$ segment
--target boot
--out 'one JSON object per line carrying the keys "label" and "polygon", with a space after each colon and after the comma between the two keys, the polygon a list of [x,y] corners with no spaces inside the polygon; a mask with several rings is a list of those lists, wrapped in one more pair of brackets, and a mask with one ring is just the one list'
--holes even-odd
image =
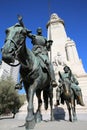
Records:
{"label": "boot", "polygon": [[82,96],[79,95],[78,98],[77,103],[81,105],[81,106],[85,106],[85,104],[84,104]]}

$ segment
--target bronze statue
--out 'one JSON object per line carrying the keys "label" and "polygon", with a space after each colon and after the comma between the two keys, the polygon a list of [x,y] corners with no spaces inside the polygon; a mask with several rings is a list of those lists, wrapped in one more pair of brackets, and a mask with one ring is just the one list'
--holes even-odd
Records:
{"label": "bronze statue", "polygon": [[71,109],[69,103],[69,101],[72,105],[71,104],[72,108],[73,116],[73,120],[77,120],[76,116],[75,107],[75,99],[77,100],[77,104],[81,104],[79,105],[84,106],[83,98],[82,97],[82,93],[80,87],[77,85],[79,84],[77,80],[72,73],[71,69],[67,66],[66,66],[62,69],[64,69],[64,73],[62,75],[59,71],[59,83],[58,87],[56,91],[56,102],[55,106],[59,105],[60,103],[60,99],[61,101],[61,103],[64,104],[64,100],[65,101],[68,107],[69,115],[69,120],[72,121],[71,114]]}
{"label": "bronze statue", "polygon": [[[53,90],[50,84],[51,80],[51,76],[49,76],[49,72],[48,72],[46,64],[48,63],[49,65],[48,61],[47,50],[46,46],[44,47],[46,41],[47,44],[47,42],[41,35],[41,39],[38,38],[38,42],[40,39],[40,43],[42,43],[43,44],[41,48],[39,48],[44,50],[42,52],[44,55],[44,57],[46,56],[47,60],[47,63],[44,62],[46,62],[45,58],[44,58],[43,59],[40,53],[40,56],[38,50],[40,45],[35,45],[37,46],[37,50],[35,47],[32,51],[26,47],[26,43],[25,41],[27,36],[30,37],[31,33],[31,31],[25,28],[23,23],[20,18],[18,23],[13,26],[12,26],[7,29],[6,30],[6,37],[4,45],[2,49],[2,60],[8,64],[13,63],[14,63],[15,59],[19,61],[20,65],[20,69],[21,83],[23,82],[26,93],[28,104],[27,111],[28,111],[26,119],[26,129],[29,129],[34,128],[36,121],[41,120],[41,114],[41,110],[40,112],[42,102],[41,97],[41,93],[42,89],[44,94],[43,94],[45,106],[45,109],[49,108],[48,107],[48,98],[50,98],[51,114],[51,120],[55,119],[53,117],[52,105],[53,91]],[[34,107],[33,100],[35,92],[38,99],[38,108],[36,114],[34,112]],[[36,49],[36,51],[34,50],[35,48]],[[46,53],[45,51],[46,48]],[[40,119],[36,119],[39,118],[40,118]],[[33,43],[34,45],[34,42]]]}
{"label": "bronze statue", "polygon": [[[61,100],[62,105],[63,104],[66,103],[69,115],[69,121],[72,122],[77,120],[76,110],[75,105],[75,96],[73,91],[70,86],[71,85],[69,81],[68,83],[68,80],[64,80],[62,75],[59,71],[59,76],[61,80],[61,85],[62,85],[60,89],[60,95],[58,95],[57,94],[57,102],[55,106],[59,105],[59,101],[60,98]],[[59,96],[59,98],[58,100],[58,96]],[[59,94],[59,91],[58,92]]]}
{"label": "bronze statue", "polygon": [[[70,86],[74,92],[77,100],[77,104],[80,104],[81,106],[84,106],[83,98],[82,98],[82,92],[81,92],[81,88],[78,86],[79,83],[78,83],[77,79],[75,77],[72,73],[71,69],[67,66],[64,67],[64,73],[62,74],[62,76],[64,80],[68,80],[68,82],[70,82],[71,84]],[[59,79],[60,84],[59,84],[59,88],[56,90],[60,92],[60,90],[59,89],[61,88],[61,78]],[[58,101],[57,101],[58,102]],[[59,103],[58,104],[59,104]]]}
{"label": "bronze statue", "polygon": [[[33,45],[33,49],[32,50],[35,55],[36,56],[40,58],[42,61],[43,59],[44,64],[46,67],[48,71],[48,73],[51,79],[51,83],[54,88],[55,86],[56,88],[57,84],[55,80],[55,76],[54,72],[53,67],[49,59],[48,52],[48,50],[49,52],[52,44],[53,43],[49,41],[51,40],[46,41],[48,40],[44,37],[43,37],[42,33],[42,29],[43,28],[39,27],[37,29],[37,34],[36,35],[29,33],[28,32],[28,37],[33,41],[31,42]],[[42,66],[44,67],[43,64]]]}

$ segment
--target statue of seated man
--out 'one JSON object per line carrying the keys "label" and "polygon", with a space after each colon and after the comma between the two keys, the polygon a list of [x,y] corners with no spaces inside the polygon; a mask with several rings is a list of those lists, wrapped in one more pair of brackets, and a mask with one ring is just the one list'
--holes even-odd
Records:
{"label": "statue of seated man", "polygon": [[[39,26],[39,28],[37,28],[37,34],[35,35],[30,33],[30,31],[27,35],[32,41],[30,42],[34,45],[33,46],[32,52],[43,61],[46,66],[46,68],[50,77],[51,81],[51,83],[52,87],[56,87],[57,85],[55,78],[55,76],[53,66],[50,61],[49,59],[48,52],[48,50],[49,52],[52,44],[52,40],[48,40],[48,42],[46,38],[42,36],[42,30]],[[22,78],[20,78],[20,81],[17,85],[16,83],[15,89],[22,89]],[[24,24],[22,20],[22,16],[18,15],[18,20],[20,24],[24,27]]]}
{"label": "statue of seated man", "polygon": [[48,42],[46,38],[42,36],[42,30],[39,26],[39,28],[37,28],[37,34],[35,35],[30,33],[27,35],[32,41],[31,42],[33,45],[33,49],[32,50],[34,54],[42,60],[43,60],[43,61],[45,64],[47,68],[49,75],[51,79],[51,85],[54,87],[58,86],[57,85],[55,78],[55,76],[52,64],[50,62],[48,54],[48,51],[50,51],[50,48],[52,44],[52,42],[50,42],[50,39]]}
{"label": "statue of seated man", "polygon": [[[67,66],[66,66],[63,68],[64,72],[62,75],[62,77],[63,79],[68,81],[71,85],[70,87],[72,88],[75,94],[77,100],[77,104],[81,104],[79,105],[84,106],[84,102],[83,101],[81,89],[78,85],[79,84],[77,80],[73,74],[72,73],[71,69]],[[62,90],[62,82],[60,77],[59,81],[59,85],[57,89],[56,90],[56,102],[55,106],[59,105],[60,103],[59,104],[60,100],[59,102],[62,92],[61,88]],[[63,103],[64,103],[64,102],[63,101]]]}

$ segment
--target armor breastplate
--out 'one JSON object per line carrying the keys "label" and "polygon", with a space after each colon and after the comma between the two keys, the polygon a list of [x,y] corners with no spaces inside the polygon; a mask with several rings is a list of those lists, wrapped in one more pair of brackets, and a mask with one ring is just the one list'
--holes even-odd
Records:
{"label": "armor breastplate", "polygon": [[35,37],[32,42],[34,44],[32,45],[37,45],[46,46],[46,42],[45,38],[42,37],[44,36],[35,36]]}

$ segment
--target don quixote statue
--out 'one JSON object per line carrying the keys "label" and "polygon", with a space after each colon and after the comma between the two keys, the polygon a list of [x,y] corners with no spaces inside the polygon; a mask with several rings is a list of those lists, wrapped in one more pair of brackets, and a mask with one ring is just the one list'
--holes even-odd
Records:
{"label": "don quixote statue", "polygon": [[[19,23],[17,23],[7,29],[6,30],[6,36],[3,48],[2,49],[2,60],[8,64],[11,65],[16,61],[14,60],[18,60],[20,65],[20,80],[19,87],[23,83],[25,90],[28,103],[26,121],[26,130],[35,128],[34,127],[36,122],[41,120],[42,117],[41,112],[42,99],[41,98],[41,91],[43,91],[43,96],[45,109],[49,108],[48,107],[48,98],[50,98],[51,116],[51,120],[54,120],[52,108],[53,104],[53,87],[56,87],[57,85],[56,80],[55,82],[55,77],[52,65],[49,59],[48,54],[48,50],[49,52],[52,44],[52,42],[51,40],[47,41],[42,35],[42,29],[40,28],[37,29],[37,35],[35,35],[31,34],[31,31],[27,29],[22,21],[22,17],[20,16],[18,16]],[[26,37],[30,38],[32,40],[33,48],[32,50],[26,47]],[[34,106],[33,102],[34,96],[35,92],[38,100],[38,107],[36,113],[34,111]]]}

